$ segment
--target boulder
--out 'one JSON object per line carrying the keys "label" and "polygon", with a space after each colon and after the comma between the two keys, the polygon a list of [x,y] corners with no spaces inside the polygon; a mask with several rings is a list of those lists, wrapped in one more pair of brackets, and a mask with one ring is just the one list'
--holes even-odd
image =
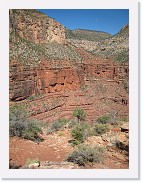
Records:
{"label": "boulder", "polygon": [[129,123],[128,122],[124,124],[121,126],[121,132],[125,132],[128,133],[129,131]]}
{"label": "boulder", "polygon": [[36,163],[29,164],[29,166],[28,167],[32,169],[38,168],[40,166],[40,162],[34,162]]}

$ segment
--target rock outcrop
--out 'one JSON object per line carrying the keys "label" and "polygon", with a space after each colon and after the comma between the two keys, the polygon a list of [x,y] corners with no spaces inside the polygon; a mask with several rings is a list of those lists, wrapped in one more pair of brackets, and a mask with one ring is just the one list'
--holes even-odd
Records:
{"label": "rock outcrop", "polygon": [[10,10],[10,25],[11,29],[10,30],[13,28],[20,37],[29,41],[40,44],[45,44],[49,42],[54,42],[54,41],[60,44],[64,44],[66,43],[65,34],[65,27],[55,20],[37,11],[33,10]]}
{"label": "rock outcrop", "polygon": [[10,99],[14,101],[26,99],[28,97],[34,95],[46,94],[51,93],[64,93],[64,91],[76,90],[80,88],[81,82],[81,80],[80,80],[76,69],[72,69],[69,64],[65,64],[68,62],[64,61],[60,61],[60,64],[65,65],[62,67],[57,67],[59,66],[54,64],[54,60],[51,64],[47,61],[41,62],[37,67],[33,67],[25,66],[21,65],[18,61],[14,60],[12,60],[10,65],[11,69],[10,76]]}

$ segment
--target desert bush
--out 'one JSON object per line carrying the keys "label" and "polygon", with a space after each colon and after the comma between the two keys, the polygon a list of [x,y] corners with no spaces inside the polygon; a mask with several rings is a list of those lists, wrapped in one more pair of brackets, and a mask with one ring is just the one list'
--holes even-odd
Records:
{"label": "desert bush", "polygon": [[61,137],[65,135],[65,133],[61,131],[58,133],[59,138],[60,137]]}
{"label": "desert bush", "polygon": [[108,130],[109,132],[109,128],[107,124],[98,124],[100,123],[96,124],[93,130],[94,130],[94,135],[98,136],[103,134],[107,132]]}
{"label": "desert bush", "polygon": [[60,119],[56,121],[52,124],[51,129],[53,131],[58,131],[64,128],[65,124],[69,123],[68,122],[68,120],[63,118],[61,119]]}
{"label": "desert bush", "polygon": [[110,114],[102,116],[97,119],[96,122],[100,124],[105,124],[118,125],[119,123],[118,122],[117,113],[115,111],[111,111],[111,112],[108,113]]}
{"label": "desert bush", "polygon": [[22,136],[23,138],[37,142],[39,142],[43,140],[43,139],[37,134],[42,133],[42,128],[41,130],[40,123],[38,121],[35,120],[27,122],[27,126],[22,132]]}
{"label": "desert bush", "polygon": [[27,120],[28,114],[27,108],[26,105],[22,104],[15,104],[9,107],[9,120],[14,122],[15,121],[19,121],[23,122],[23,121]]}
{"label": "desert bush", "polygon": [[84,142],[84,141],[90,134],[91,133],[89,125],[85,123],[81,124],[83,125],[78,125],[73,129],[71,133],[73,138],[74,138],[73,142],[72,143],[73,145],[77,145]]}
{"label": "desert bush", "polygon": [[105,124],[109,122],[110,118],[109,116],[102,116],[98,118],[96,122],[101,124]]}
{"label": "desert bush", "polygon": [[79,146],[77,150],[70,154],[67,159],[68,162],[72,162],[79,165],[80,166],[84,166],[88,163],[97,163],[102,162],[103,158],[102,154],[103,154],[105,150],[104,149],[100,147],[96,147],[94,148],[87,145],[83,145]]}
{"label": "desert bush", "polygon": [[129,119],[125,117],[119,119],[124,122],[129,122]]}
{"label": "desert bush", "polygon": [[9,134],[11,137],[14,136],[22,137],[23,131],[26,129],[27,125],[27,121],[22,121],[24,122],[20,121],[15,121],[11,120],[9,124]]}
{"label": "desert bush", "polygon": [[37,95],[32,95],[27,98],[26,100],[33,101],[36,99],[39,99],[44,97],[46,95],[42,94],[35,94]]}
{"label": "desert bush", "polygon": [[25,121],[23,122],[19,121],[21,122],[15,121],[17,122],[10,122],[10,128],[9,130],[11,138],[12,136],[16,136],[26,139],[31,140],[37,142],[38,142],[42,141],[42,137],[41,139],[38,134],[42,132],[42,127],[41,129],[40,122],[38,121]]}
{"label": "desert bush", "polygon": [[23,130],[27,127],[27,119],[28,113],[26,109],[26,106],[21,104],[15,104],[11,106],[10,105],[9,112],[9,132],[10,136],[17,136],[21,137],[22,135]]}
{"label": "desert bush", "polygon": [[35,141],[42,141],[38,134],[42,132],[42,126],[41,122],[40,122],[36,120],[29,121],[28,117],[28,113],[25,106],[20,104],[16,104],[12,106],[10,106],[9,111],[9,134],[12,138],[12,136],[16,136],[30,140]]}
{"label": "desert bush", "polygon": [[84,121],[86,117],[86,115],[85,111],[81,108],[75,108],[73,111],[73,115],[75,118],[76,116],[78,120],[78,124],[80,121]]}
{"label": "desert bush", "polygon": [[74,120],[70,120],[68,123],[68,128],[72,128],[76,126],[77,124],[78,123]]}
{"label": "desert bush", "polygon": [[117,62],[121,62],[119,63],[124,62],[129,62],[129,52],[125,50],[123,50],[117,54],[116,55],[115,61]]}

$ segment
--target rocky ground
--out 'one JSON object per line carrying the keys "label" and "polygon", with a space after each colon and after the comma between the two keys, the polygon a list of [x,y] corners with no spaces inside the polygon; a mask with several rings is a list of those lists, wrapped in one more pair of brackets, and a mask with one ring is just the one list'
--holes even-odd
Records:
{"label": "rocky ground", "polygon": [[[88,144],[94,147],[99,146],[105,147],[107,151],[103,154],[104,159],[102,163],[97,163],[88,165],[84,167],[78,166],[77,164],[71,163],[66,161],[68,155],[74,151],[76,147],[73,147],[69,142],[72,138],[70,133],[70,129],[64,129],[55,133],[46,135],[46,132],[40,136],[45,140],[40,143],[36,143],[28,140],[24,140],[17,137],[10,138],[10,164],[14,166],[19,166],[19,168],[32,168],[45,169],[52,168],[50,169],[59,168],[72,169],[85,168],[89,168],[112,169],[125,169],[129,168],[129,155],[128,148],[129,144],[128,142],[129,134],[129,130],[128,123],[123,124],[123,125],[111,128],[109,132],[106,133],[101,136],[93,136],[89,137],[85,140],[85,144]],[[116,147],[116,140],[122,143],[123,148]],[[28,161],[37,160],[38,158],[38,167],[36,162],[32,164],[28,164]],[[125,132],[121,132],[124,130],[125,128]]]}

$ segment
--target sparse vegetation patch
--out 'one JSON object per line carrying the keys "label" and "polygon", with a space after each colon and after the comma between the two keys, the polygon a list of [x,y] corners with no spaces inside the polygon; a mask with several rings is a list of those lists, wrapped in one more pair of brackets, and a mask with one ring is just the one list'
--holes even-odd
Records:
{"label": "sparse vegetation patch", "polygon": [[9,119],[9,134],[11,137],[16,136],[26,139],[31,140],[37,142],[43,141],[42,140],[42,138],[40,138],[39,133],[43,132],[42,131],[42,126],[40,122],[35,120],[29,120],[27,116],[27,112],[28,113],[24,105],[20,105],[16,104],[12,106],[10,106]]}
{"label": "sparse vegetation patch", "polygon": [[72,162],[79,165],[80,166],[85,166],[89,163],[99,163],[103,161],[103,154],[105,150],[103,149],[105,148],[97,147],[94,148],[87,145],[82,145],[80,146],[79,146],[77,150],[76,150],[71,154],[68,156],[67,161]]}
{"label": "sparse vegetation patch", "polygon": [[93,133],[94,133],[94,135],[98,136],[103,134],[109,131],[109,126],[106,124],[99,124],[99,123],[95,125]]}

